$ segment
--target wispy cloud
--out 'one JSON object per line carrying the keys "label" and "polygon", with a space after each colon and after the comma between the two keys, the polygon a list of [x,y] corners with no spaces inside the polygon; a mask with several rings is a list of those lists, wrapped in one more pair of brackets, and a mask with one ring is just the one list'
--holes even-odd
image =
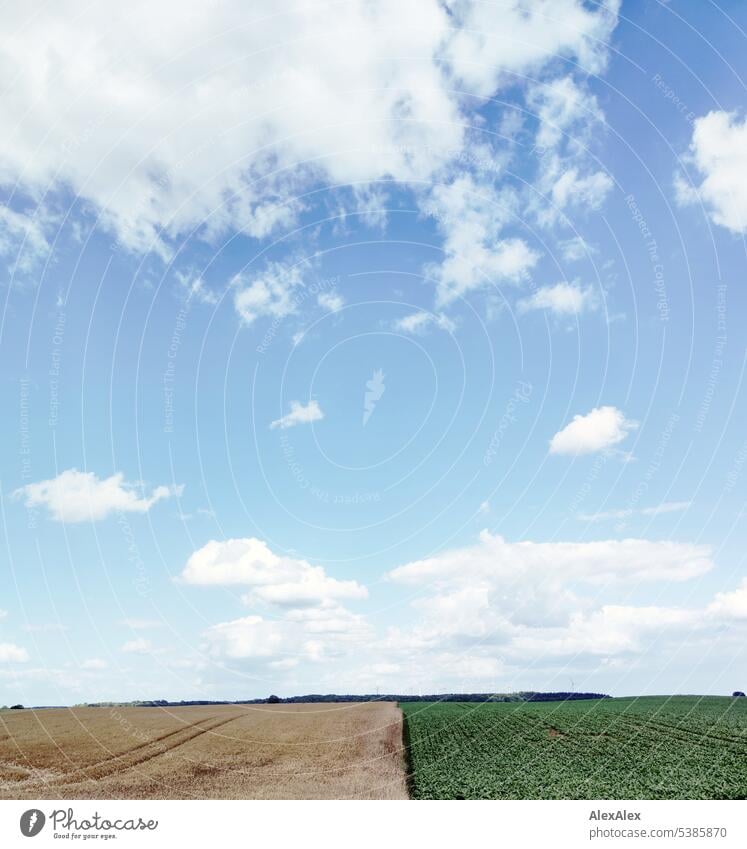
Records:
{"label": "wispy cloud", "polygon": [[317,302],[321,307],[329,312],[337,312],[342,309],[345,303],[344,299],[336,292],[324,292],[318,295]]}
{"label": "wispy cloud", "polygon": [[[14,492],[14,497],[23,499],[28,507],[45,507],[53,519],[69,523],[100,520],[116,512],[146,513],[156,503],[169,497],[182,495],[183,486],[158,486],[147,496],[140,486],[125,482],[123,473],[119,472],[101,480],[94,472],[82,472],[72,468],[61,473],[55,478],[27,485]],[[143,491],[143,495],[138,495],[138,490]]]}
{"label": "wispy cloud", "polygon": [[144,638],[138,638],[124,643],[121,649],[123,653],[136,654],[149,654],[153,653],[153,648],[151,642]]}
{"label": "wispy cloud", "polygon": [[610,520],[623,520],[628,519],[636,515],[645,516],[654,516],[687,510],[691,506],[692,502],[688,501],[681,501],[679,502],[664,502],[658,505],[644,508],[629,508],[614,510],[600,511],[592,514],[582,513],[578,514],[577,518],[583,521],[594,522]]}
{"label": "wispy cloud", "polygon": [[301,424],[311,423],[320,420],[324,418],[324,414],[316,400],[312,399],[305,405],[298,401],[291,401],[290,406],[290,412],[284,416],[271,422],[270,429],[286,429]]}
{"label": "wispy cloud", "polygon": [[456,330],[456,322],[442,313],[435,313],[424,311],[418,311],[407,315],[397,320],[393,324],[393,329],[402,332],[416,335],[420,335],[424,333],[430,328],[435,327],[443,330],[452,333]]}
{"label": "wispy cloud", "polygon": [[559,316],[571,316],[578,315],[584,312],[593,310],[599,305],[592,287],[583,287],[577,283],[560,282],[554,285],[540,288],[529,297],[519,300],[518,305],[519,312],[524,313],[535,310],[547,310]]}
{"label": "wispy cloud", "polygon": [[256,274],[243,274],[235,276],[231,285],[235,288],[234,301],[234,308],[244,324],[250,325],[263,315],[279,319],[283,318],[295,312],[298,306],[296,292],[303,284],[306,264],[298,264],[290,266],[280,263],[270,263],[264,270]]}

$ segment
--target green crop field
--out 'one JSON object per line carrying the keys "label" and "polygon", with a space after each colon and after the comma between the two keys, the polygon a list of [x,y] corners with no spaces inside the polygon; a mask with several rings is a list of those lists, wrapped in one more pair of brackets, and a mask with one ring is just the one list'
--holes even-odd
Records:
{"label": "green crop field", "polygon": [[408,746],[412,795],[418,799],[747,799],[747,698],[695,697],[652,697],[540,703],[402,703],[405,720],[405,738]]}

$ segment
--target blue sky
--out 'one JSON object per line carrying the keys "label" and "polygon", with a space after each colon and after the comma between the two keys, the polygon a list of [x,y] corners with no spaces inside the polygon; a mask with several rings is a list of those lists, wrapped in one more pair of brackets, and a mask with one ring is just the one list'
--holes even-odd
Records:
{"label": "blue sky", "polygon": [[312,692],[424,692],[575,688],[622,694],[744,690],[747,587],[745,580],[745,234],[747,227],[744,8],[738,2],[474,2],[352,3],[246,9],[232,2],[186,16],[137,2],[117,15],[71,0],[56,7],[6,9],[0,62],[14,73],[0,100],[7,137],[0,142],[2,297],[2,594],[0,598],[0,703],[56,704],[131,698],[244,698]]}

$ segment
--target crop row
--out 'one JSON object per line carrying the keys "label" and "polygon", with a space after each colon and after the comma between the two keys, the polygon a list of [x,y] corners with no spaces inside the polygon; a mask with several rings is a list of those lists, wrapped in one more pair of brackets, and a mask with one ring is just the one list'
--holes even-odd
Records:
{"label": "crop row", "polygon": [[413,791],[416,798],[743,798],[747,796],[747,748],[744,735],[747,730],[747,714],[725,723],[714,710],[697,711],[697,703],[670,705],[667,713],[659,702],[626,705],[607,700],[581,710],[569,702],[552,706],[488,704],[463,706],[437,703],[404,705]]}

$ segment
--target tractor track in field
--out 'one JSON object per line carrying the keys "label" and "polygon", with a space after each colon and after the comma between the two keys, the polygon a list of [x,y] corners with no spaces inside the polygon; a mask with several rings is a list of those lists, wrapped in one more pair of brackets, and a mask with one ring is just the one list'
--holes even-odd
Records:
{"label": "tractor track in field", "polygon": [[695,729],[680,725],[675,725],[642,717],[638,719],[630,716],[625,718],[623,722],[638,730],[645,728],[674,740],[685,743],[697,744],[703,747],[711,749],[728,744],[730,750],[742,753],[747,753],[747,741],[744,737],[721,735]]}
{"label": "tractor track in field", "polygon": [[[214,721],[216,717],[210,717],[145,742],[122,753],[108,757],[88,766],[75,767],[70,771],[49,781],[40,781],[46,786],[72,785],[92,781],[98,781],[127,771],[173,751],[183,745],[203,735],[214,731],[242,717],[242,713]],[[38,778],[32,778],[23,784],[41,783]]]}

